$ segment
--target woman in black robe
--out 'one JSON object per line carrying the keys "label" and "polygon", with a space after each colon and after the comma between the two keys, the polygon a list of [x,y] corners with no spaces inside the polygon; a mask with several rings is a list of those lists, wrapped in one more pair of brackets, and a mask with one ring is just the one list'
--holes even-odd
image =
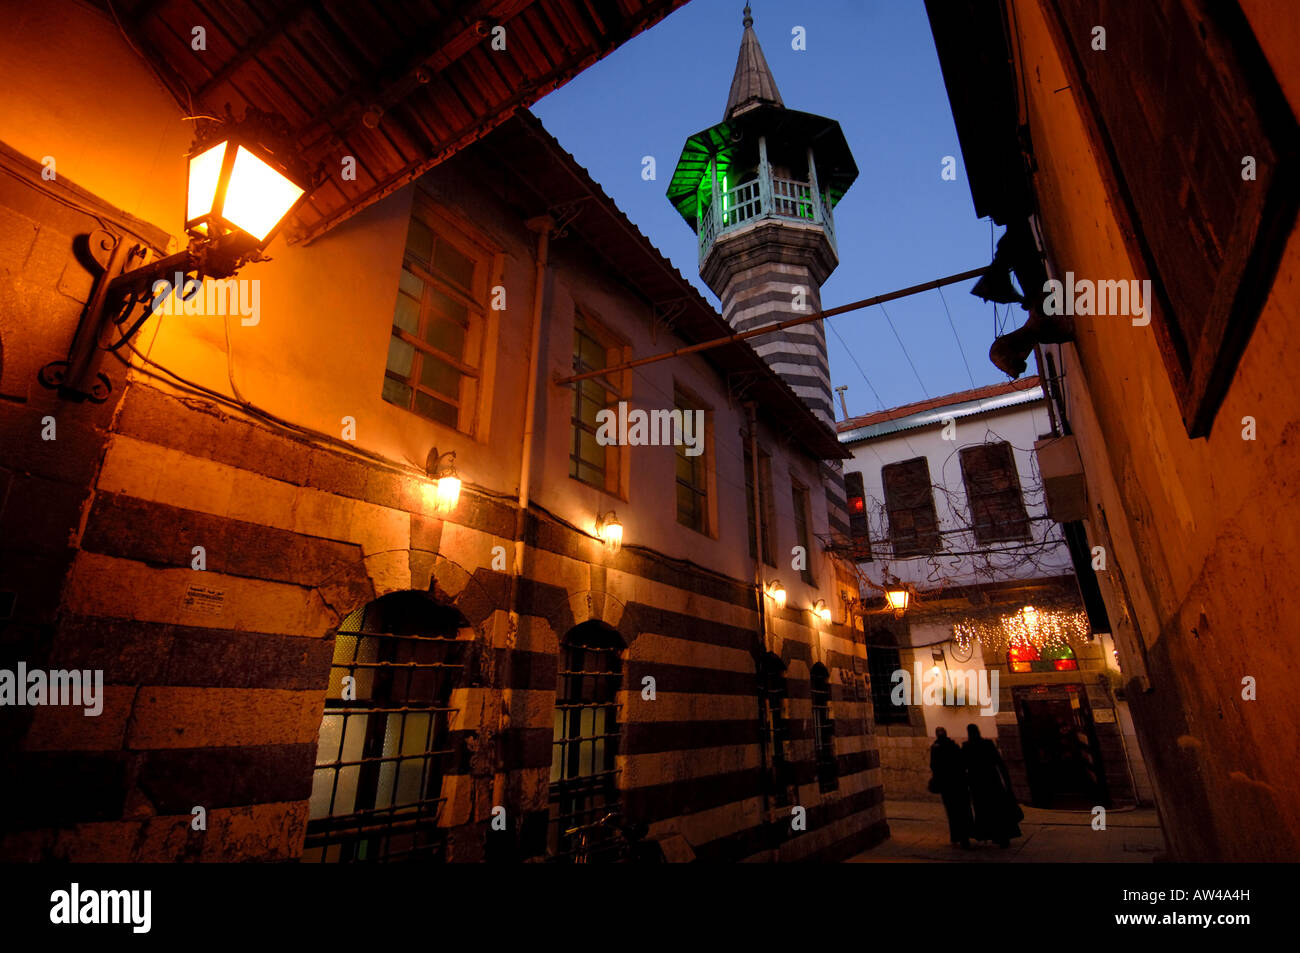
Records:
{"label": "woman in black robe", "polygon": [[936,739],[930,750],[930,765],[932,773],[931,791],[940,794],[948,820],[951,842],[969,850],[973,823],[970,800],[961,748],[947,736],[946,728],[938,727],[936,731]]}
{"label": "woman in black robe", "polygon": [[1008,847],[1011,838],[1022,836],[1018,822],[1024,817],[1012,791],[1009,773],[993,741],[982,738],[977,725],[969,724],[968,739],[961,747],[974,813],[974,828],[972,836],[978,840],[995,842],[1000,847]]}

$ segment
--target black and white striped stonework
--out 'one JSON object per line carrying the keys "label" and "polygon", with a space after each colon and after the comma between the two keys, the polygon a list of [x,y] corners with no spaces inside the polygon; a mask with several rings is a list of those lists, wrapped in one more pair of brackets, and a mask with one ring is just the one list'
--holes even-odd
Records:
{"label": "black and white striped stonework", "polygon": [[[801,264],[775,261],[757,261],[752,267],[737,269],[720,290],[724,316],[735,331],[743,331],[821,310],[819,287],[807,268]],[[759,337],[750,341],[756,352],[811,408],[828,425],[835,425],[824,330],[821,320]],[[796,310],[801,297],[803,308]]]}
{"label": "black and white striped stonework", "polygon": [[841,461],[822,461],[821,468],[827,502],[828,522],[832,535],[848,537],[850,533],[848,514],[847,497]]}

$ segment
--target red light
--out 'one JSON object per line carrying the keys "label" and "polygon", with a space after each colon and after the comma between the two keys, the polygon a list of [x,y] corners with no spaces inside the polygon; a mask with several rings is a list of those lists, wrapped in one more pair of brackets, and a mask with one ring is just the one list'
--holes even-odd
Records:
{"label": "red light", "polygon": [[1067,659],[1058,659],[1054,660],[1054,668],[1058,671],[1065,671],[1078,670],[1077,661],[1072,658]]}
{"label": "red light", "polygon": [[863,513],[865,509],[865,502],[863,497],[851,497],[848,502],[853,513],[858,514]]}

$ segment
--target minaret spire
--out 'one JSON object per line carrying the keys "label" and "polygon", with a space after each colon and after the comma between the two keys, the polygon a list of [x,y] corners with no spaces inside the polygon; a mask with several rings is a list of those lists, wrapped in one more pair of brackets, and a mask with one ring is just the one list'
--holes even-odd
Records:
{"label": "minaret spire", "polygon": [[729,120],[738,114],[760,104],[784,105],[753,28],[753,17],[748,3],[744,9],[743,33],[736,68],[731,86],[724,119]]}

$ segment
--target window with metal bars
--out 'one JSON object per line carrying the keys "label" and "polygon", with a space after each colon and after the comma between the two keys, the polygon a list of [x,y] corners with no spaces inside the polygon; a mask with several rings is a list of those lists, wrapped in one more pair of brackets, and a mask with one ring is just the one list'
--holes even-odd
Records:
{"label": "window with metal bars", "polygon": [[826,668],[819,663],[813,667],[811,674],[811,694],[814,736],[814,751],[820,791],[824,793],[838,789],[838,771],[834,749],[834,724],[831,714],[831,694],[829,674]]}
{"label": "window with metal bars", "polygon": [[430,419],[470,434],[474,432],[485,312],[482,301],[486,284],[484,263],[464,245],[450,242],[424,199],[418,199],[410,221],[394,315],[382,395],[385,400]]}
{"label": "window with metal bars", "polygon": [[788,723],[785,712],[787,694],[784,665],[779,658],[769,653],[760,660],[758,672],[762,740],[766,747],[768,768],[767,783],[775,806],[787,806],[790,802],[790,780],[789,763],[786,756],[786,743],[788,736]]}
{"label": "window with metal bars", "polygon": [[[894,685],[893,674],[901,668],[901,660],[899,650],[895,648],[873,645],[868,648],[868,668],[874,719],[876,725],[908,724],[910,720],[907,705],[893,705],[891,696]],[[872,638],[885,638],[878,631]]]}
{"label": "window with metal bars", "polygon": [[963,448],[958,455],[970,510],[975,539],[979,543],[1022,540],[1030,538],[1030,526],[1023,500],[1011,446],[1006,441]]}
{"label": "window with metal bars", "polygon": [[468,641],[458,639],[458,631],[468,625],[458,611],[438,605],[422,592],[393,593],[351,613],[335,632],[334,654],[320,732],[303,860],[321,862],[443,860],[444,831],[437,826],[450,754],[451,693],[462,677]]}
{"label": "window with metal bars", "polygon": [[[591,621],[573,627],[561,643],[555,713],[549,801],[550,817],[548,851],[552,860],[570,861],[577,843],[576,830],[598,822],[607,814],[618,809],[620,798],[616,765],[621,731],[618,697],[622,682],[621,655],[624,645],[617,632],[599,622]],[[613,859],[596,854],[585,859],[592,861]]]}

